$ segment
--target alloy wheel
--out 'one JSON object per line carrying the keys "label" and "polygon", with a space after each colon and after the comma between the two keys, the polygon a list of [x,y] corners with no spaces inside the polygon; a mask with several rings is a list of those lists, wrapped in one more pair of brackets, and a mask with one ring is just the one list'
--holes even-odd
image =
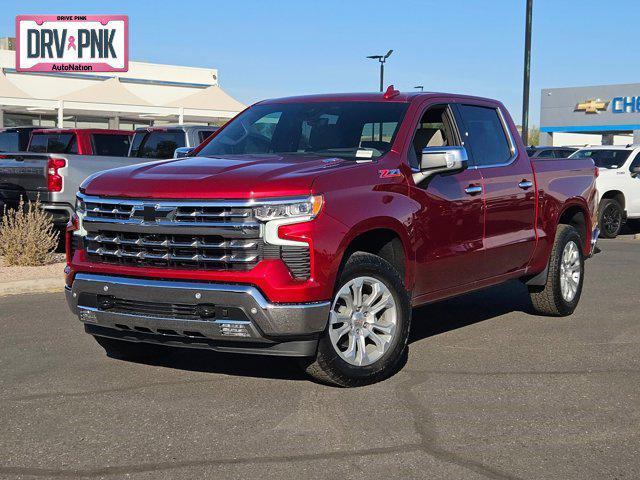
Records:
{"label": "alloy wheel", "polygon": [[381,281],[372,277],[363,276],[352,279],[339,289],[334,299],[330,313],[328,333],[334,349],[343,360],[354,366],[365,366],[370,365],[379,360],[390,347],[395,337],[398,318],[397,306],[393,295],[387,286]]}

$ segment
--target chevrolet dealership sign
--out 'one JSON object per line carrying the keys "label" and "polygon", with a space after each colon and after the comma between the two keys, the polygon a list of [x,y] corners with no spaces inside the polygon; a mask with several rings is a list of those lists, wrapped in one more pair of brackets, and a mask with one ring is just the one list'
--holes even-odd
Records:
{"label": "chevrolet dealership sign", "polygon": [[591,99],[578,103],[575,108],[575,111],[582,111],[588,114],[592,114],[607,110],[610,105],[611,107],[611,112],[615,114],[626,113],[640,113],[640,96],[620,97],[614,97],[610,100],[606,101],[599,99]]}
{"label": "chevrolet dealership sign", "polygon": [[21,15],[16,17],[16,70],[21,71],[38,71],[103,72],[110,71],[119,72],[128,70],[128,17],[124,15]]}
{"label": "chevrolet dealership sign", "polygon": [[637,132],[640,137],[640,83],[634,84],[619,84],[543,89],[541,95],[540,130],[547,133],[560,132],[590,132],[594,133],[611,132]]}

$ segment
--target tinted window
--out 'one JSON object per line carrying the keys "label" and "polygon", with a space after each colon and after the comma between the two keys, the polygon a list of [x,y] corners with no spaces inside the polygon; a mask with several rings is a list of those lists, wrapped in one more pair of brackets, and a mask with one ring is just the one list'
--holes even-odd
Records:
{"label": "tinted window", "polygon": [[75,135],[70,133],[49,133],[45,134],[33,134],[31,140],[28,151],[39,153],[69,153],[69,148],[72,144],[72,140],[75,140]]}
{"label": "tinted window", "polygon": [[491,165],[500,164],[508,162],[512,154],[510,148],[508,140],[501,121],[497,111],[493,108],[465,105],[460,105],[460,111],[465,128],[469,136],[463,136],[465,145],[469,146],[476,165]]}
{"label": "tinted window", "polygon": [[200,143],[201,143],[211,135],[211,134],[215,132],[215,130],[203,130],[198,132],[198,138]]}
{"label": "tinted window", "polygon": [[634,171],[632,170],[640,166],[640,153],[638,154],[637,154],[635,158],[632,162],[629,168],[630,168],[630,171]]}
{"label": "tinted window", "polygon": [[172,158],[176,148],[185,146],[185,132],[181,131],[153,131],[146,133],[135,153],[132,152],[132,156],[150,158],[165,159]]}
{"label": "tinted window", "polygon": [[390,149],[407,107],[407,103],[393,102],[312,102],[304,103],[266,104],[254,106],[234,119],[198,153],[198,155],[251,154],[275,153],[280,154],[335,156],[348,159],[367,158],[376,158],[384,154]]}
{"label": "tinted window", "polygon": [[545,151],[541,151],[537,157],[538,158],[553,158],[556,156],[554,150],[543,150]]}
{"label": "tinted window", "polygon": [[19,134],[16,132],[0,132],[0,151],[5,152],[16,152],[20,150],[19,145]]}
{"label": "tinted window", "polygon": [[602,168],[613,169],[620,168],[625,163],[631,152],[630,150],[616,150],[596,149],[592,150],[586,149],[578,151],[571,155],[571,158],[591,158],[597,167]]}
{"label": "tinted window", "polygon": [[94,153],[95,155],[110,156],[127,156],[130,143],[130,136],[126,135],[106,134],[94,134],[92,136]]}

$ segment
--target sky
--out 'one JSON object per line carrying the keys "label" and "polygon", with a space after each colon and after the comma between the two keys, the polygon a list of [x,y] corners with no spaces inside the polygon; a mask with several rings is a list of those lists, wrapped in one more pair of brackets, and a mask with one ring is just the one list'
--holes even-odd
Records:
{"label": "sky", "polygon": [[[363,0],[225,0],[137,1],[109,0],[77,1],[3,0],[0,21],[0,36],[15,36],[15,16],[19,14],[128,14],[130,23],[130,60],[218,68],[220,87],[245,104],[265,98],[314,93],[365,91],[377,91],[379,84],[379,65],[365,56],[395,51],[386,63],[385,82],[403,91],[411,91],[415,85],[423,85],[425,90],[470,94],[495,98],[505,102],[517,123],[521,121],[522,99],[525,0],[397,0],[393,1]],[[637,25],[640,9],[639,0],[534,0],[531,75],[530,125],[539,125],[540,90],[544,88],[640,82],[640,44]]]}

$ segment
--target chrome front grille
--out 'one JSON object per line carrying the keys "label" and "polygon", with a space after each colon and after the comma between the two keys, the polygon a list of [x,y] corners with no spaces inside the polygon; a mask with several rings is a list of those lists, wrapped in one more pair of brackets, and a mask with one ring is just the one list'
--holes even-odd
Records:
{"label": "chrome front grille", "polygon": [[263,257],[263,242],[261,236],[261,225],[255,218],[249,201],[192,201],[116,199],[79,195],[79,212],[85,232],[84,247],[89,261],[121,264],[131,266],[184,269],[225,270],[247,270],[253,268]]}
{"label": "chrome front grille", "polygon": [[189,268],[233,270],[252,268],[260,260],[262,252],[262,241],[258,239],[226,239],[221,236],[169,234],[151,234],[100,230],[96,232],[88,232],[85,238],[85,248],[88,256],[92,260],[136,266],[146,266],[170,268]]}
{"label": "chrome front grille", "polygon": [[252,207],[243,201],[208,202],[204,201],[154,201],[114,199],[95,197],[83,197],[84,202],[85,221],[91,222],[136,224],[140,225],[149,223],[163,225],[196,224],[200,226],[219,226],[233,224],[255,224]]}

